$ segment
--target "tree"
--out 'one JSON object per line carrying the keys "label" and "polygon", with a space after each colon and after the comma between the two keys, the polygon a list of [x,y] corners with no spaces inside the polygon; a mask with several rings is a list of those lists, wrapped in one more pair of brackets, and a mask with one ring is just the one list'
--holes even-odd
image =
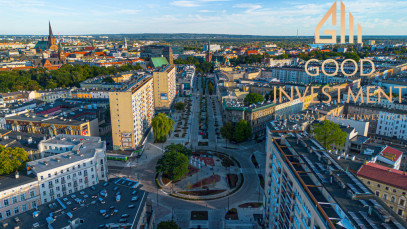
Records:
{"label": "tree", "polygon": [[116,83],[115,82],[111,77],[105,77],[102,81],[102,82],[110,84],[112,83]]}
{"label": "tree", "polygon": [[225,123],[220,129],[220,132],[223,138],[230,140],[234,139],[233,138],[233,135],[234,127],[232,123],[230,122]]}
{"label": "tree", "polygon": [[169,135],[173,129],[174,121],[169,117],[167,117],[164,113],[160,113],[154,117],[152,121],[152,124],[155,142],[159,142],[162,143],[166,141],[167,139],[167,135]]}
{"label": "tree", "polygon": [[210,95],[212,95],[214,91],[214,87],[211,81],[210,83],[209,81],[208,86],[208,90]]}
{"label": "tree", "polygon": [[312,129],[313,130],[311,130],[315,137],[326,149],[331,150],[335,147],[340,150],[344,145],[346,141],[347,136],[346,132],[342,131],[339,125],[333,122],[328,120],[325,120],[321,123],[317,123],[313,124]]}
{"label": "tree", "polygon": [[164,221],[160,222],[157,226],[157,229],[181,229],[176,223],[174,220],[170,220],[168,221]]}
{"label": "tree", "polygon": [[189,149],[182,144],[181,143],[177,144],[171,143],[171,145],[166,146],[165,151],[165,152],[176,151],[181,153],[187,156],[190,156],[192,154],[192,150]]}
{"label": "tree", "polygon": [[233,139],[237,141],[237,142],[241,142],[246,140],[250,137],[252,133],[252,129],[249,123],[245,120],[240,120],[240,121],[236,123],[235,128],[233,135]]}
{"label": "tree", "polygon": [[[264,98],[266,102],[267,101],[274,101],[274,89],[272,90],[268,93],[266,94]],[[276,99],[278,102],[280,91],[277,87],[276,92]]]}
{"label": "tree", "polygon": [[249,93],[244,99],[244,104],[247,106],[260,102],[263,102],[264,100],[264,98],[260,95],[257,93]]}
{"label": "tree", "polygon": [[189,172],[188,167],[188,165],[189,161],[187,156],[181,153],[174,150],[173,150],[166,153],[158,160],[156,168],[157,172],[161,173],[169,179],[173,181],[178,180],[182,178]]}
{"label": "tree", "polygon": [[20,148],[15,148],[5,147],[1,145],[0,146],[0,175],[9,174],[13,172],[14,171],[22,169],[25,167],[25,162],[29,161],[28,160],[28,154],[24,149]]}
{"label": "tree", "polygon": [[178,111],[184,110],[184,109],[186,105],[182,102],[176,102],[174,106],[176,110],[180,110]]}

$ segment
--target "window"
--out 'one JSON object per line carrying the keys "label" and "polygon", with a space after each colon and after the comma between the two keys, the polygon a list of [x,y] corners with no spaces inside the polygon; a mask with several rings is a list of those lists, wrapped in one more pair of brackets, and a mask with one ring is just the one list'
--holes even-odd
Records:
{"label": "window", "polygon": [[387,200],[388,196],[387,194],[383,194],[383,199],[386,200]]}
{"label": "window", "polygon": [[12,203],[15,204],[17,203],[17,197],[15,196],[13,197],[12,198]]}
{"label": "window", "polygon": [[367,181],[367,184],[370,185],[370,181]]}
{"label": "window", "polygon": [[51,176],[51,174],[48,174],[49,179]]}
{"label": "window", "polygon": [[3,216],[1,212],[0,215],[0,220],[3,219]]}
{"label": "window", "polygon": [[395,189],[393,189],[393,193],[396,193],[398,191]]}
{"label": "window", "polygon": [[405,200],[404,199],[400,199],[399,204],[399,205],[404,206],[405,204]]}
{"label": "window", "polygon": [[31,204],[32,208],[36,208],[37,206],[36,202],[34,200]]}
{"label": "window", "polygon": [[9,206],[9,201],[10,200],[6,199],[4,201],[4,206]]}
{"label": "window", "polygon": [[48,202],[47,201],[46,197],[45,199],[44,197],[44,203]]}
{"label": "window", "polygon": [[394,203],[395,203],[395,197],[393,195],[391,198],[391,202]]}
{"label": "window", "polygon": [[35,196],[35,190],[31,190],[33,191],[30,191],[30,196],[31,198]]}
{"label": "window", "polygon": [[379,196],[380,196],[380,192],[378,191],[376,191],[376,195]]}
{"label": "window", "polygon": [[15,207],[14,210],[15,214],[18,214],[19,212],[19,207]]}
{"label": "window", "polygon": [[11,212],[12,211],[8,210],[6,212],[6,217],[7,217],[11,216]]}
{"label": "window", "polygon": [[376,184],[378,185],[376,186],[380,188],[380,184]]}
{"label": "window", "polygon": [[389,190],[389,187],[385,187],[386,190]]}
{"label": "window", "polygon": [[399,209],[397,213],[398,213],[398,215],[402,216],[403,214],[403,210]]}
{"label": "window", "polygon": [[28,211],[27,210],[27,205],[26,204],[21,206],[22,208],[22,212]]}
{"label": "window", "polygon": [[25,200],[25,194],[21,194],[20,196],[20,200],[23,201]]}

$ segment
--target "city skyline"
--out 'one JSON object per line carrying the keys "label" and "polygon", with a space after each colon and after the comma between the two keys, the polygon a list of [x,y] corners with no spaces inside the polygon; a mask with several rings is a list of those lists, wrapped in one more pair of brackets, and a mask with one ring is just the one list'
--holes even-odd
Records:
{"label": "city skyline", "polygon": [[[315,1],[311,3],[303,1],[268,1],[262,0],[251,2],[244,0],[185,0],[144,2],[120,1],[114,6],[109,5],[107,1],[89,1],[84,3],[74,0],[61,3],[57,3],[46,0],[20,0],[16,1],[4,0],[1,7],[4,13],[0,16],[4,23],[0,35],[45,35],[44,24],[50,20],[54,28],[55,35],[86,34],[129,34],[152,33],[187,33],[253,35],[276,36],[296,36],[298,31],[299,36],[313,36],[316,25],[334,2]],[[363,28],[363,35],[407,35],[407,17],[403,14],[407,9],[407,2],[397,1],[390,5],[379,1],[357,0],[359,1],[343,1],[346,6],[346,12],[352,12],[356,23],[360,23]]]}

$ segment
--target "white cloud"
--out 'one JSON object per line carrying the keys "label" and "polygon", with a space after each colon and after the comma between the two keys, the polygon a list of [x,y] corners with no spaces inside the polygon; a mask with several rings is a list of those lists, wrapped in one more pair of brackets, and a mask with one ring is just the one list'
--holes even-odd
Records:
{"label": "white cloud", "polygon": [[118,13],[129,14],[137,14],[141,11],[139,10],[133,10],[127,9],[129,10],[122,10],[118,11]]}
{"label": "white cloud", "polygon": [[182,1],[175,1],[170,4],[178,7],[196,7],[200,6],[197,2],[193,1],[186,1],[180,0]]}
{"label": "white cloud", "polygon": [[206,10],[200,10],[197,12],[206,13],[212,13],[216,11]]}

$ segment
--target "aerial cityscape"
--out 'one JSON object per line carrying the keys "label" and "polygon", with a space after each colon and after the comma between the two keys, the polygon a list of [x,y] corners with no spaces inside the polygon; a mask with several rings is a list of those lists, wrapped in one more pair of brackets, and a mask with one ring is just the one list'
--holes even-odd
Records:
{"label": "aerial cityscape", "polygon": [[186,0],[141,2],[124,0],[115,2],[91,1],[6,0],[1,3],[3,25],[0,34],[0,228],[23,229],[88,229],[95,228],[118,229],[357,229],[407,229],[407,92],[407,4],[403,1],[390,2],[357,0],[353,1],[308,1]]}

